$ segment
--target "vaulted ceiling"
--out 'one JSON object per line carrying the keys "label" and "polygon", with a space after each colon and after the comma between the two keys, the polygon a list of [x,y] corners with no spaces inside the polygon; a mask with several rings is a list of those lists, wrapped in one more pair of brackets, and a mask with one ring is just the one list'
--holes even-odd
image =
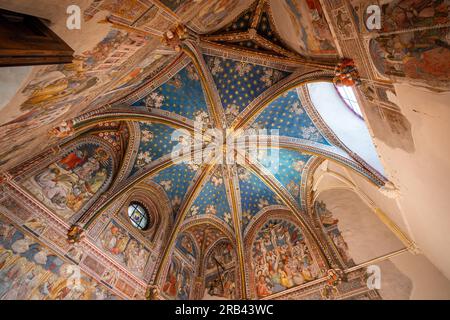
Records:
{"label": "vaulted ceiling", "polygon": [[[187,25],[188,36],[177,43],[178,47],[160,45],[140,62],[140,76],[120,79],[108,91],[99,93],[87,112],[69,119],[60,128],[69,125],[72,134],[57,141],[63,145],[84,137],[95,135],[104,140],[114,151],[112,183],[104,196],[81,214],[74,215],[64,222],[89,229],[111,205],[126,205],[122,197],[137,188],[152,186],[159,189],[148,196],[156,202],[167,203],[169,213],[166,245],[150,249],[159,254],[147,280],[164,278],[165,272],[181,267],[171,260],[174,245],[188,268],[195,269],[196,259],[213,251],[220,241],[226,241],[236,259],[240,273],[241,296],[245,297],[246,288],[244,276],[245,237],[260,216],[271,210],[288,210],[297,221],[303,233],[318,241],[308,211],[306,181],[311,163],[320,159],[329,159],[358,172],[380,187],[386,179],[354,152],[345,146],[321,118],[308,95],[307,84],[311,82],[331,82],[333,75],[333,66],[337,60],[332,38],[325,24],[321,38],[312,40],[310,30],[323,19],[323,12],[317,11],[318,19],[312,24],[302,18],[301,8],[295,8],[289,15],[290,22],[305,34],[302,40],[284,39],[283,33],[290,31],[285,22],[275,22],[280,13],[273,14],[272,1],[259,0],[249,5],[229,21],[219,19],[218,28],[207,27],[202,30],[197,28],[195,17]],[[225,161],[231,147],[222,141],[215,142],[214,132],[236,140],[239,147],[233,155],[233,161]],[[161,1],[171,10],[178,11],[180,1]],[[187,161],[201,151],[203,158],[201,162]],[[283,1],[282,10],[296,5],[294,1]],[[144,279],[142,271],[132,273]],[[209,10],[223,11],[213,5]],[[204,125],[200,129],[195,126],[200,122]],[[189,152],[180,155],[181,149]],[[274,135],[277,143],[271,140]]]}

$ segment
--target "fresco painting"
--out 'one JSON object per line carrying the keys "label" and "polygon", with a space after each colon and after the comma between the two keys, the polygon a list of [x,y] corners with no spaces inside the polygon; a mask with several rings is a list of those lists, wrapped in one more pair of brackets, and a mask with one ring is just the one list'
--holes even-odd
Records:
{"label": "fresco painting", "polygon": [[224,267],[228,267],[231,264],[236,264],[236,259],[234,249],[232,245],[229,241],[222,241],[215,245],[215,246],[212,250],[211,254],[210,254],[206,263],[206,271],[215,270],[218,264]]}
{"label": "fresco painting", "polygon": [[175,257],[172,257],[168,272],[165,279],[164,283],[162,287],[162,291],[169,299],[180,300],[188,300],[190,295],[191,288],[192,282],[192,271],[187,268],[185,264]]}
{"label": "fresco painting", "polygon": [[414,28],[429,27],[448,24],[450,22],[450,18],[448,14],[450,7],[450,0],[425,0],[421,1],[401,0],[392,0],[382,4],[381,8],[383,20],[381,32],[387,32],[403,30]]}
{"label": "fresco painting", "polygon": [[303,53],[318,54],[336,54],[336,50],[333,39],[319,0],[287,0],[282,1],[286,12],[297,37],[297,43]]}
{"label": "fresco painting", "polygon": [[85,21],[89,21],[98,11],[107,11],[113,15],[133,22],[143,14],[149,8],[140,1],[138,0],[94,0],[89,7],[85,10],[84,15]]}
{"label": "fresco painting", "polygon": [[309,248],[300,229],[291,222],[279,219],[271,219],[265,223],[257,233],[252,245],[251,258],[252,273],[255,286],[255,293],[258,298],[262,298],[270,295],[316,279],[320,276],[319,268],[313,259]]}
{"label": "fresco painting", "polygon": [[347,243],[343,237],[341,232],[338,227],[339,220],[334,217],[331,211],[327,209],[326,204],[322,201],[316,202],[315,207],[318,214],[321,222],[327,233],[330,239],[333,243],[338,251],[341,257],[348,266],[354,266],[355,264],[353,260],[349,254],[348,247]]}
{"label": "fresco painting", "polygon": [[225,22],[229,15],[231,11],[241,4],[242,0],[220,0],[218,1],[206,1],[202,7],[198,11],[197,16],[193,21],[198,25],[202,26],[202,29],[209,30]]}
{"label": "fresco painting", "polygon": [[109,181],[112,174],[112,159],[106,150],[101,146],[95,143],[85,143],[74,148],[60,159],[31,177],[23,183],[24,187],[28,190],[40,201],[62,218],[68,220],[82,208],[89,201],[101,191]]}
{"label": "fresco painting", "polygon": [[[148,38],[137,33],[126,32],[122,30],[110,29],[99,43],[92,43],[88,38],[83,45],[89,48],[76,54],[72,63],[68,64],[35,67],[28,81],[16,95],[15,99],[10,102],[4,109],[8,114],[0,120],[0,147],[6,153],[0,155],[0,166],[11,165],[17,160],[15,156],[19,152],[41,150],[49,141],[42,138],[31,139],[28,135],[23,135],[24,130],[37,130],[44,138],[50,128],[66,118],[86,111],[90,104],[100,93],[107,92],[110,86],[114,84],[114,80],[119,80],[124,74],[122,69],[118,72],[124,63],[128,59],[148,42]],[[133,77],[132,68],[128,71],[130,77]]]}
{"label": "fresco painting", "polygon": [[206,276],[205,281],[205,291],[202,299],[210,300],[223,299],[232,300],[236,299],[236,291],[235,272],[233,267],[232,269]]}
{"label": "fresco painting", "polygon": [[101,234],[97,242],[98,245],[112,256],[116,260],[128,268],[130,271],[139,276],[143,276],[144,269],[150,254],[149,250],[144,247],[140,242],[130,235],[126,229],[113,220],[112,220]]}
{"label": "fresco painting", "polygon": [[236,289],[235,268],[237,264],[235,250],[231,243],[227,240],[221,241],[215,244],[207,258],[206,265],[205,290],[203,295],[203,299],[236,299]]}
{"label": "fresco painting", "polygon": [[61,259],[51,251],[20,231],[13,225],[0,220],[0,300],[104,300],[119,299],[111,291],[95,280],[81,272],[80,283],[74,283],[74,273],[78,272],[76,266]]}
{"label": "fresco painting", "polygon": [[192,264],[193,265],[194,264],[197,257],[197,250],[196,246],[192,237],[186,234],[183,234],[178,237],[176,244],[176,247],[182,255],[183,254]]}
{"label": "fresco painting", "polygon": [[370,54],[377,69],[382,75],[404,77],[414,79],[432,81],[450,81],[449,76],[447,71],[450,70],[450,49],[449,40],[450,28],[438,28],[412,32],[402,33],[386,36],[381,36],[370,41]]}

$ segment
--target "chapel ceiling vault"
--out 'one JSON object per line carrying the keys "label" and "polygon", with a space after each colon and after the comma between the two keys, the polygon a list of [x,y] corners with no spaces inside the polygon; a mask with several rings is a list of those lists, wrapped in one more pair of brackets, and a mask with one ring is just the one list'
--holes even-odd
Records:
{"label": "chapel ceiling vault", "polygon": [[[107,212],[125,204],[133,192],[156,201],[155,210],[165,210],[167,217],[157,222],[168,227],[167,232],[158,231],[144,236],[131,233],[128,238],[151,242],[155,239],[164,239],[164,245],[152,247],[142,255],[150,258],[153,267],[137,267],[131,272],[138,280],[147,283],[163,283],[167,274],[179,272],[184,275],[184,269],[211,276],[218,270],[235,282],[238,297],[246,299],[249,293],[248,269],[245,264],[250,237],[258,237],[257,228],[263,227],[270,230],[279,225],[293,233],[296,229],[292,223],[275,220],[261,227],[258,219],[268,211],[289,212],[316,255],[323,260],[326,268],[337,267],[340,261],[333,258],[322,238],[317,236],[308,198],[308,176],[315,163],[329,159],[357,172],[379,187],[386,182],[385,178],[341,142],[318,115],[308,97],[307,84],[311,82],[331,82],[337,58],[336,48],[329,30],[322,30],[322,40],[309,39],[308,27],[302,29],[309,45],[283,40],[284,22],[279,29],[271,5],[272,1],[258,0],[235,14],[234,20],[219,18],[216,29],[208,19],[203,30],[198,27],[198,16],[185,24],[168,25],[165,32],[158,32],[163,41],[142,60],[141,68],[149,68],[130,83],[127,78],[116,81],[114,87],[92,100],[89,111],[71,118],[52,130],[60,150],[69,153],[71,143],[80,139],[91,139],[92,148],[78,150],[103,170],[103,175],[93,176],[91,185],[102,184],[93,193],[110,181],[102,196],[63,210],[59,203],[56,215],[68,226],[73,225],[93,235]],[[120,11],[122,16],[111,15],[107,20],[119,29],[140,30],[137,34],[158,33],[153,27],[145,27],[145,20],[161,12],[142,8],[135,17],[126,16],[126,10]],[[168,8],[180,15],[189,15],[188,11],[179,13],[179,1],[160,1]],[[112,236],[125,225],[120,217],[108,227]],[[217,131],[225,138],[234,138],[238,147],[234,150],[224,141],[217,140]],[[295,19],[294,1],[286,1],[283,11],[291,9],[289,17]],[[66,157],[61,165],[67,171],[77,166]],[[161,285],[161,290],[170,296],[172,287]],[[24,185],[30,190],[39,187],[26,180]],[[102,158],[101,149],[111,152],[114,156]],[[209,9],[222,15],[223,8],[214,6]],[[92,17],[98,8],[94,6],[85,15]],[[272,140],[271,130],[278,130],[277,141]],[[25,172],[29,165],[11,172]],[[173,256],[174,248],[179,248],[177,260]],[[230,273],[231,266],[236,267],[236,273]],[[215,255],[215,250],[228,253]],[[97,244],[106,245],[103,238]],[[276,163],[271,160],[274,154],[277,158]],[[48,209],[56,204],[48,202]],[[83,173],[73,170],[78,177]],[[160,252],[154,258],[151,252]],[[320,20],[324,14],[318,10]],[[200,161],[188,161],[191,157]]]}

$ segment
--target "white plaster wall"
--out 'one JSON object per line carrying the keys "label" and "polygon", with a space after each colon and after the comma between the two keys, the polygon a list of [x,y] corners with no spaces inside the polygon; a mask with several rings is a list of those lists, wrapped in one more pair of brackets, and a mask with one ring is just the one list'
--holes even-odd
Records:
{"label": "white plaster wall", "polygon": [[450,299],[450,281],[423,255],[413,255],[408,252],[392,258],[389,260],[376,264],[380,266],[381,272],[381,286],[380,293],[383,299],[437,299],[446,300]]}
{"label": "white plaster wall", "polygon": [[14,96],[19,89],[23,86],[31,72],[32,67],[28,66],[24,66],[20,67],[2,67],[0,75],[0,112]]}
{"label": "white plaster wall", "polygon": [[357,265],[403,248],[405,247],[401,242],[379,219],[373,212],[360,198],[354,191],[338,189],[325,191],[319,195],[318,200],[326,203],[327,207],[339,221],[338,224],[339,229],[348,245],[349,251],[349,255]]}
{"label": "white plaster wall", "polygon": [[406,84],[395,84],[396,96],[391,98],[400,108],[402,113],[410,123],[414,145],[413,152],[408,152],[399,148],[393,148],[383,141],[390,137],[375,137],[375,142],[386,166],[387,175],[396,185],[399,189],[401,194],[398,203],[410,228],[413,237],[425,255],[446,277],[450,279],[450,145],[450,92],[438,93]]}
{"label": "white plaster wall", "polygon": [[[358,264],[402,248],[403,244],[395,236],[375,215],[369,207],[352,191],[337,189],[322,192],[318,198],[326,203],[328,208],[339,221],[338,225],[349,247],[349,254],[354,260]],[[423,254],[415,255],[405,252],[388,260],[375,263],[381,269],[381,287],[379,291],[383,299],[389,300],[406,299],[450,299],[450,282]]]}

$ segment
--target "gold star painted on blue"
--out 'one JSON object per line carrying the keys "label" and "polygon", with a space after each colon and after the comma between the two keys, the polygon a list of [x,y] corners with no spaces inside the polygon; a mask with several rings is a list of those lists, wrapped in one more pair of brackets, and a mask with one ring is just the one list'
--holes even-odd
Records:
{"label": "gold star painted on blue", "polygon": [[208,112],[204,93],[198,72],[196,70],[192,64],[189,64],[168,81],[159,87],[147,96],[132,105],[148,105],[149,107],[156,108],[172,112],[193,120],[194,120],[197,112],[201,111]]}
{"label": "gold star painted on blue", "polygon": [[[296,89],[293,89],[288,92],[280,96],[268,105],[264,110],[254,121],[254,123],[263,124],[265,129],[270,130],[275,129],[279,130],[279,135],[300,138],[328,145],[331,145],[322,135],[310,118],[303,107],[296,91]],[[286,120],[286,115],[288,115],[289,121]]]}

